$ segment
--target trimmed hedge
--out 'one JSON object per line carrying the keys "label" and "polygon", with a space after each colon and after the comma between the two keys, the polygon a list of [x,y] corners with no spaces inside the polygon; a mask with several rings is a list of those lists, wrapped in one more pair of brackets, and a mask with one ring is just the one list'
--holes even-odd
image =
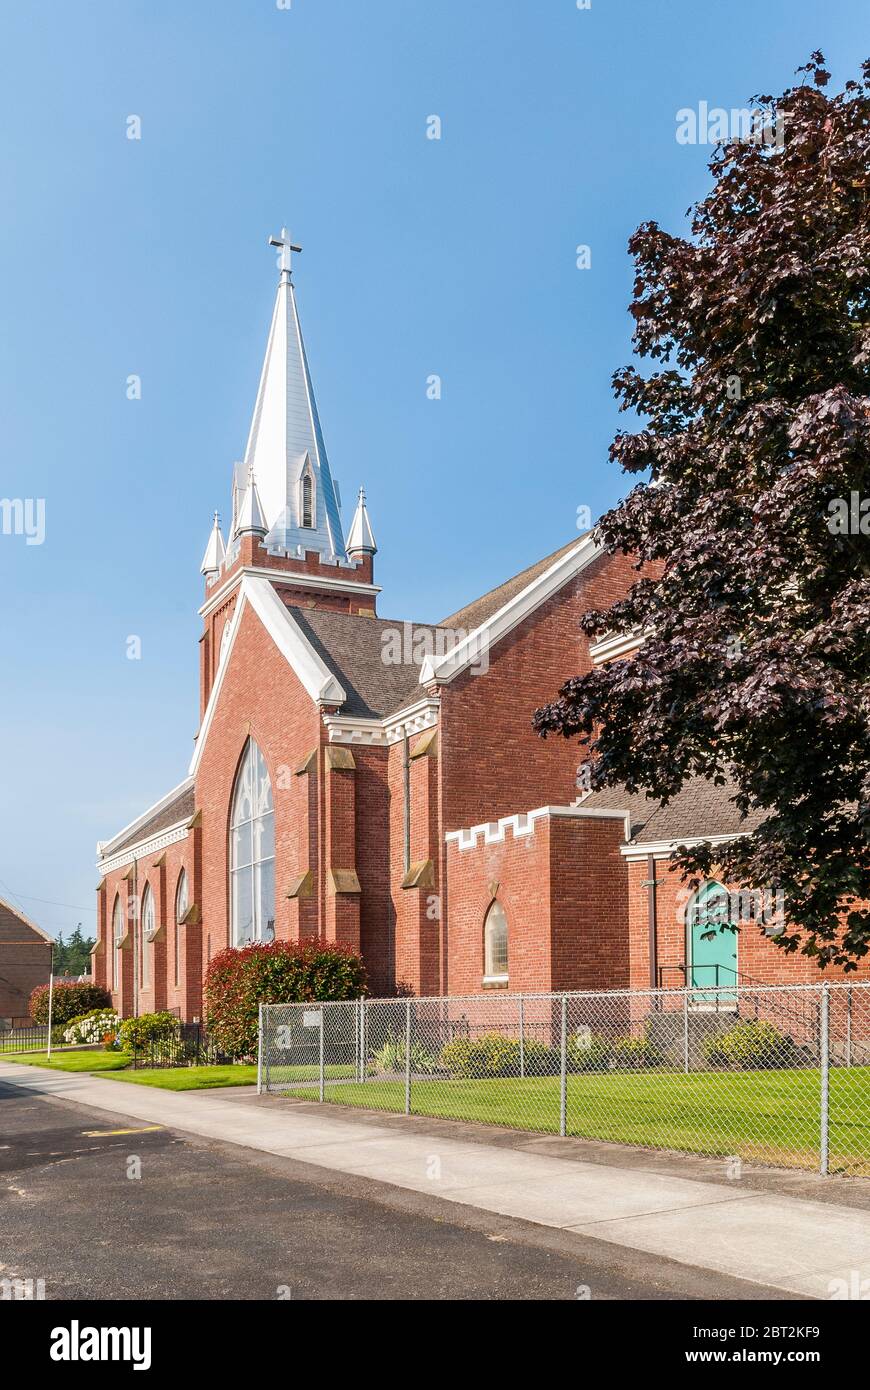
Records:
{"label": "trimmed hedge", "polygon": [[[52,1006],[52,1024],[65,1024],[75,1018],[99,1008],[111,1008],[111,997],[107,989],[88,982],[70,981],[55,981]],[[31,994],[29,1004],[30,1016],[36,1024],[47,1025],[49,1009],[49,984],[38,986]]]}
{"label": "trimmed hedge", "polygon": [[119,1040],[123,1051],[140,1051],[145,1050],[155,1043],[170,1041],[180,1037],[180,1022],[175,1016],[165,1010],[141,1015],[126,1020],[120,1025]]}
{"label": "trimmed hedge", "polygon": [[259,1003],[283,1003],[356,999],[366,994],[366,977],[362,958],[348,947],[316,938],[299,942],[254,943],[241,949],[229,948],[215,956],[207,969],[204,985],[205,1016],[209,1035],[221,1051],[234,1058],[254,1057],[257,1051]]}
{"label": "trimmed hedge", "polygon": [[726,1067],[738,1069],[770,1069],[787,1068],[793,1066],[797,1056],[797,1050],[793,1039],[767,1020],[739,1022],[727,1032],[707,1038],[703,1046],[704,1059],[712,1066]]}

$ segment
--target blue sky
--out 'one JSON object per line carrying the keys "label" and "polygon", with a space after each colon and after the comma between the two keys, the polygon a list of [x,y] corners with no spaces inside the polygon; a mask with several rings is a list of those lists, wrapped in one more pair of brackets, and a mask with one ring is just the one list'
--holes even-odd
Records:
{"label": "blue sky", "polygon": [[[571,538],[580,506],[596,516],[625,491],[606,449],[619,423],[609,377],[630,355],[628,235],[645,218],[680,232],[686,207],[706,190],[708,149],[675,142],[679,107],[742,106],[755,91],[779,92],[814,47],[823,47],[838,84],[870,53],[870,32],[864,0],[770,0],[715,8],[692,0],[595,0],[586,12],[569,0],[368,0],[112,0],[1,2],[0,160],[4,331],[0,340],[1,497],[45,499],[45,543],[0,534],[3,778],[0,806],[0,889],[50,931],[94,924],[95,847],[184,776],[197,723],[199,564],[214,507],[228,515],[230,466],[244,448],[274,293],[274,259],[265,242],[285,221],[304,247],[294,277],[332,470],[342,486],[347,526],[357,486],[365,482],[377,540],[382,615],[434,621]],[[426,399],[428,375],[442,376],[442,400]],[[128,375],[141,376],[142,400],[127,400]],[[577,245],[591,247],[591,269],[576,269]],[[441,117],[442,139],[426,139],[428,116]],[[142,660],[127,660],[128,636],[141,638]],[[141,117],[141,141],[126,138],[129,116]]]}

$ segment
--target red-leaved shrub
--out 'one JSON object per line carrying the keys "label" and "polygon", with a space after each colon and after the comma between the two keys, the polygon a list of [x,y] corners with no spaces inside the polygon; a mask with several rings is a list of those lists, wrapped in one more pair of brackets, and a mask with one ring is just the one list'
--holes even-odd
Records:
{"label": "red-leaved shrub", "polygon": [[212,959],[205,976],[204,999],[207,1029],[211,1038],[222,1052],[235,1058],[255,1056],[257,1049],[259,1004],[356,999],[365,993],[366,977],[361,957],[348,947],[318,939],[297,942],[254,943],[241,949],[227,948]]}
{"label": "red-leaved shrub", "polygon": [[[52,1025],[64,1023],[73,1018],[98,1008],[111,1007],[111,997],[108,991],[102,987],[88,982],[78,981],[55,981],[52,1008]],[[49,1004],[49,984],[35,987],[30,996],[29,1006],[30,1016],[36,1024],[48,1024]]]}

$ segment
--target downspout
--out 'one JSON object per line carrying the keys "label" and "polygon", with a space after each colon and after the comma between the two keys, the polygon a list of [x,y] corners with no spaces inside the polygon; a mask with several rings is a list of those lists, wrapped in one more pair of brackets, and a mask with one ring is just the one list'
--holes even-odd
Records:
{"label": "downspout", "polygon": [[647,878],[646,882],[648,906],[649,975],[650,988],[654,990],[658,988],[657,955],[657,892],[656,863],[654,855],[650,854],[647,858]]}
{"label": "downspout", "polygon": [[406,727],[403,736],[402,772],[403,776],[403,871],[406,876],[410,869],[410,845],[411,823],[410,796],[410,765],[409,738]]}
{"label": "downspout", "polygon": [[134,856],[133,861],[132,887],[134,906],[134,939],[133,943],[134,953],[133,986],[133,1016],[138,1018],[139,988],[139,955],[141,930],[140,925],[140,915],[138,897],[138,862]]}

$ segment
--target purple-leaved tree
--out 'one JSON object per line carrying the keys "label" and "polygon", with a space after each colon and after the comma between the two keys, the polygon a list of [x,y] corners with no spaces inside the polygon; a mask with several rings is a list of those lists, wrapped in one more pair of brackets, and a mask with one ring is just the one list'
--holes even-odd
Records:
{"label": "purple-leaved tree", "polygon": [[654,364],[644,376],[631,366],[614,374],[620,408],[637,410],[645,428],[617,435],[609,454],[627,473],[648,475],[597,526],[605,549],[633,554],[648,567],[624,600],[583,620],[586,634],[642,632],[646,641],[628,657],[566,681],[556,700],[533,716],[538,733],[578,737],[587,745],[593,787],[623,786],[668,801],[695,775],[735,784],[735,803],[758,827],[724,846],[681,849],[677,860],[687,878],[707,877],[717,865],[734,882],[784,890],[790,926],[776,941],[780,948],[853,969],[870,945],[870,410],[870,62],[834,96],[823,55],[817,51],[782,97],[753,99],[782,134],[780,145],[745,139],[717,147],[711,160],[712,190],[692,211],[690,238],[671,236],[654,223],[643,224],[628,243],[637,268],[632,301],[635,351]]}

